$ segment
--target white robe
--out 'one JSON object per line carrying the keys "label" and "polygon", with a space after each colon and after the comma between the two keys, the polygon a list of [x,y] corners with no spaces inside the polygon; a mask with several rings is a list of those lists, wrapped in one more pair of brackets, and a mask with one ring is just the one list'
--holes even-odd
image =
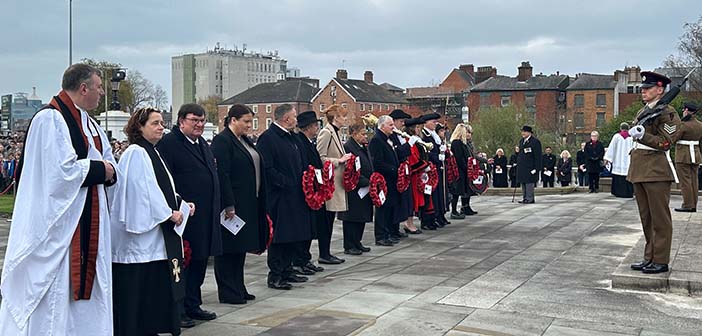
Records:
{"label": "white robe", "polygon": [[[121,175],[115,189],[111,204],[111,219],[112,247],[113,262],[130,264],[135,263],[143,263],[167,259],[165,244],[162,230],[159,224],[171,217],[173,211],[169,206],[157,182],[152,162],[145,149],[138,145],[132,143],[122,155],[119,164]],[[171,174],[167,172],[173,187]]]}
{"label": "white robe", "polygon": [[613,137],[604,156],[604,160],[610,161],[612,166],[611,173],[615,175],[625,176],[627,175],[630,162],[630,152],[633,147],[633,138],[628,136],[625,140],[618,132]]}
{"label": "white robe", "polygon": [[[104,187],[98,186],[99,212],[99,240],[96,263],[96,272],[90,300],[73,300],[70,281],[70,244],[83,210],[88,188],[80,187],[89,172],[90,160],[108,160],[117,169],[107,137],[97,123],[88,125],[88,114],[81,110],[82,126],[90,144],[87,159],[78,160],[73,147],[66,122],[58,110],[48,109],[39,112],[34,118],[29,129],[24,161],[24,168],[18,188],[0,288],[2,292],[2,302],[0,308],[0,335],[113,335],[112,304],[112,285],[108,205]],[[101,154],[95,147],[92,136],[95,131],[102,140],[103,149]]]}

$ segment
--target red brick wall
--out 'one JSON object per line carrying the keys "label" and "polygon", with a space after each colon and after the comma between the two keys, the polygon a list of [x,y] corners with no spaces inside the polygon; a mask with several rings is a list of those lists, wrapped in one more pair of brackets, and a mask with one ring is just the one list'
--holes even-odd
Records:
{"label": "red brick wall", "polygon": [[[550,128],[554,127],[557,120],[558,110],[558,106],[557,99],[559,95],[559,91],[504,91],[511,94],[511,104],[516,107],[525,109],[526,97],[527,92],[535,93],[536,116],[535,116],[537,125],[542,128]],[[468,96],[467,101],[470,111],[471,122],[477,116],[477,112],[481,106],[481,92],[471,92]],[[490,92],[488,98],[488,106],[493,107],[501,107],[502,92]]]}
{"label": "red brick wall", "polygon": [[[259,134],[266,130],[267,119],[271,119],[271,124],[274,120],[274,112],[277,107],[284,103],[273,103],[269,104],[263,103],[258,104],[246,104],[255,112],[254,119],[256,119],[258,124],[258,128],[253,130],[253,134]],[[218,130],[220,131],[224,128],[223,121],[231,105],[220,105],[218,108],[218,113],[219,119]],[[299,102],[290,103],[299,113],[314,109],[310,103]],[[267,106],[270,105],[270,113],[267,112]]]}
{"label": "red brick wall", "polygon": [[[592,131],[597,129],[596,124],[597,112],[605,112],[605,123],[613,119],[614,115],[614,89],[609,90],[570,90],[567,95],[566,114],[568,120],[573,120],[572,124],[569,124],[567,130],[569,133],[588,134]],[[584,127],[580,128],[575,128],[575,113],[584,113]],[[606,98],[606,106],[601,107],[596,105],[596,98],[597,94],[605,94]],[[575,108],[575,96],[582,94],[584,99],[584,107]],[[619,104],[621,107],[621,99]]]}
{"label": "red brick wall", "polygon": [[466,82],[458,72],[459,70],[454,69],[440,85],[440,87],[449,88],[454,92],[459,93],[470,88],[470,83]]}

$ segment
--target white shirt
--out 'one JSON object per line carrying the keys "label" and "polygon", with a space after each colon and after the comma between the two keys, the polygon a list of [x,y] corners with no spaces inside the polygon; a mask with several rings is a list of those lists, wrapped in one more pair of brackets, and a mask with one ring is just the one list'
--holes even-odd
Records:
{"label": "white shirt", "polygon": [[284,132],[289,133],[291,132],[289,131],[276,122],[272,123],[275,125],[284,131]]}

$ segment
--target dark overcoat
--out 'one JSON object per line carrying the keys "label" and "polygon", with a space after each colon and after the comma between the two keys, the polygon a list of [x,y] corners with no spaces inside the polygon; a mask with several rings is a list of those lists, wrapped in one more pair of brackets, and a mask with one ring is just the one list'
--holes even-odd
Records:
{"label": "dark overcoat", "polygon": [[163,136],[156,148],[163,160],[168,166],[172,175],[177,193],[186,201],[195,204],[195,214],[189,218],[182,238],[189,242],[193,259],[204,259],[210,256],[221,255],[222,247],[219,216],[220,212],[220,187],[214,157],[205,139],[200,137],[197,144],[191,143],[176,125],[170,133]]}
{"label": "dark overcoat", "polygon": [[598,141],[594,142],[590,141],[586,143],[584,150],[585,165],[588,173],[600,173],[602,170],[602,161],[604,157],[605,151],[602,142]]}
{"label": "dark overcoat", "polygon": [[[235,214],[247,224],[235,235],[221,225],[223,248],[224,253],[263,252],[269,236],[269,231],[266,215],[266,182],[265,175],[262,170],[258,196],[256,192],[256,185],[255,170],[253,158],[242,142],[246,142],[252,148],[257,148],[247,136],[237,138],[227,127],[212,140],[212,150],[216,159],[222,197],[221,210],[234,205]],[[263,169],[262,158],[258,157],[259,165]]]}
{"label": "dark overcoat", "polygon": [[[301,132],[299,132],[294,134],[300,149],[303,169],[307,169],[310,164],[316,169],[323,169],[323,163],[315,144],[314,144]],[[326,204],[322,204],[321,208],[317,210],[310,209],[310,213],[312,222],[312,238],[316,239],[318,238],[317,234],[319,230],[317,228],[321,225],[332,225],[326,222],[328,221],[326,214]]]}
{"label": "dark overcoat", "polygon": [[542,147],[540,141],[532,135],[528,140],[522,138],[519,143],[519,149],[520,149],[517,160],[517,179],[521,184],[537,183],[539,178],[539,173],[542,168],[541,160],[542,158]]}
{"label": "dark overcoat", "polygon": [[457,195],[465,195],[470,189],[468,182],[467,173],[467,168],[468,158],[472,156],[467,145],[459,139],[456,139],[451,142],[451,151],[455,157],[459,176],[458,180],[453,183],[452,188],[452,194]]}
{"label": "dark overcoat", "polygon": [[273,222],[274,232],[273,243],[290,243],[311,240],[312,234],[311,212],[304,199],[302,188],[302,178],[303,168],[300,149],[297,141],[292,133],[287,132],[274,123],[258,138],[257,148],[263,159],[266,182],[266,204],[268,212]]}
{"label": "dark overcoat", "polygon": [[349,138],[344,145],[345,151],[351,153],[360,158],[361,167],[361,171],[357,188],[347,193],[348,199],[349,210],[338,214],[338,219],[345,221],[365,223],[373,221],[373,207],[371,198],[367,195],[361,199],[358,194],[358,189],[369,186],[369,178],[373,171],[373,167],[371,161],[367,148],[357,143],[353,138]]}
{"label": "dark overcoat", "polygon": [[369,151],[374,171],[382,175],[386,180],[388,192],[386,196],[386,202],[382,205],[385,207],[392,207],[399,204],[400,198],[396,186],[398,177],[397,173],[399,166],[398,156],[394,150],[393,143],[383,132],[378,129],[369,144]]}

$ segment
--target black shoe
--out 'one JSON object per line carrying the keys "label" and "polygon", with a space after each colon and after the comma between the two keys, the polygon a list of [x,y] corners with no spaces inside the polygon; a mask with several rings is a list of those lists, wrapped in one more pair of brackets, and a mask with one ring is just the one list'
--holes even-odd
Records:
{"label": "black shoe", "polygon": [[398,231],[396,238],[407,238],[408,236],[408,234],[400,231]]}
{"label": "black shoe", "polygon": [[421,229],[424,230],[435,230],[438,228],[432,225],[421,225]]}
{"label": "black shoe", "polygon": [[644,268],[648,266],[653,262],[649,260],[643,260],[643,261],[636,263],[630,265],[631,269],[638,271],[640,271]]}
{"label": "black shoe", "polygon": [[180,327],[183,328],[191,328],[195,326],[196,324],[196,322],[185,314],[181,314]]}
{"label": "black shoe", "polygon": [[595,190],[589,190],[589,193],[595,193]]}
{"label": "black shoe", "polygon": [[318,260],[319,263],[322,264],[328,264],[332,265],[337,264],[341,264],[342,262],[342,261],[335,259],[331,257],[327,258],[322,258],[321,256]]}
{"label": "black shoe", "polygon": [[341,258],[336,257],[338,256],[331,255],[331,259],[339,261],[342,263],[346,262],[345,261],[345,259]]}
{"label": "black shoe", "polygon": [[314,265],[312,262],[308,262],[304,267],[315,272],[320,272],[324,271],[324,268],[319,266]]}
{"label": "black shoe", "polygon": [[469,207],[468,209],[472,214],[477,215],[478,213],[478,212]]}
{"label": "black shoe", "polygon": [[387,239],[389,241],[394,244],[398,244],[400,241],[400,239],[399,238],[391,237]]}
{"label": "black shoe", "polygon": [[394,244],[390,241],[386,239],[382,239],[384,240],[379,240],[375,242],[376,246],[394,246]]}
{"label": "black shoe", "polygon": [[675,208],[674,210],[677,212],[696,212],[696,208]]}
{"label": "black shoe", "polygon": [[284,290],[288,290],[292,289],[292,285],[286,281],[282,280],[277,280],[272,282],[268,281],[268,287],[273,289]]}
{"label": "black shoe", "polygon": [[421,230],[417,229],[415,231],[409,230],[409,229],[405,227],[404,230],[405,233],[410,234],[418,234],[422,233]]}
{"label": "black shoe", "polygon": [[226,299],[219,299],[219,302],[223,304],[227,304],[240,305],[248,303],[246,298],[228,298]]}
{"label": "black shoe", "polygon": [[[463,213],[465,216],[469,216],[476,215],[477,213],[471,210],[467,209],[466,208],[463,212]],[[521,203],[522,203],[522,201],[518,202]]]}
{"label": "black shoe", "polygon": [[293,266],[292,268],[294,273],[298,275],[314,275],[316,272],[312,270],[302,266]]}
{"label": "black shoe", "polygon": [[187,316],[194,320],[197,320],[208,321],[216,319],[217,317],[216,313],[203,310],[199,307],[194,310],[186,313]]}
{"label": "black shoe", "polygon": [[452,212],[451,211],[450,218],[453,219],[465,219],[465,215],[460,213]]}
{"label": "black shoe", "polygon": [[285,279],[286,282],[293,283],[301,283],[309,281],[307,277],[295,275],[294,274],[289,276]]}
{"label": "black shoe", "polygon": [[353,248],[354,249],[346,249],[344,250],[344,254],[353,255],[361,255],[363,252],[361,250]]}
{"label": "black shoe", "polygon": [[372,248],[366,247],[363,245],[359,243],[359,250],[363,252],[364,253],[370,252]]}
{"label": "black shoe", "polygon": [[445,225],[445,224],[438,221],[437,220],[434,224],[435,227],[439,228],[443,228]]}
{"label": "black shoe", "polygon": [[651,263],[651,264],[647,266],[642,269],[642,272],[648,274],[654,274],[667,272],[670,270],[669,269],[667,264],[663,264]]}
{"label": "black shoe", "polygon": [[256,296],[252,294],[248,293],[246,293],[244,297],[247,300],[255,300],[256,298]]}
{"label": "black shoe", "polygon": [[527,201],[525,200],[521,200],[517,202],[521,204],[527,203]]}

